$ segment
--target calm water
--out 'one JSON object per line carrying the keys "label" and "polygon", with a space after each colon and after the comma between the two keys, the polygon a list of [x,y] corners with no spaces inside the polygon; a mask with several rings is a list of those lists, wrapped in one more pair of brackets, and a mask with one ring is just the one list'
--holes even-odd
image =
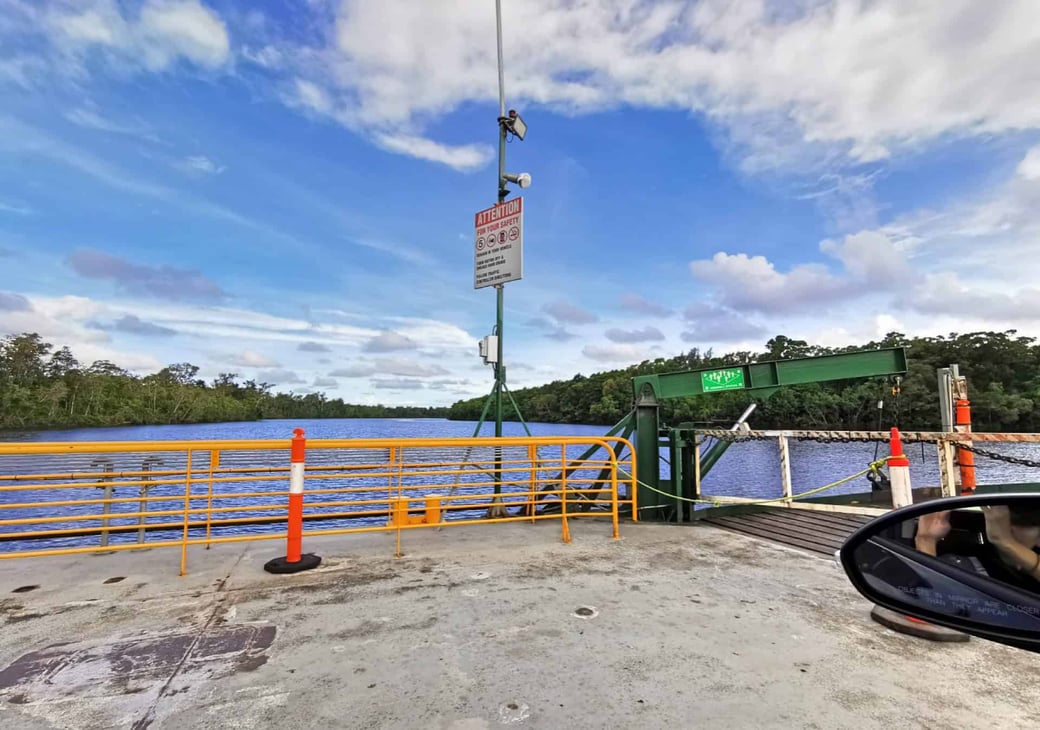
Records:
{"label": "calm water", "polygon": [[[106,428],[40,432],[10,432],[0,435],[2,441],[119,441],[247,439],[290,439],[294,428],[305,428],[308,439],[405,437],[472,437],[476,423],[429,419],[332,419],[328,420],[277,420],[194,425]],[[781,497],[778,445],[773,441],[757,441],[733,445],[704,481],[703,493],[762,498]],[[796,493],[817,488],[864,469],[877,453],[884,456],[888,444],[823,444],[805,441],[791,441],[793,485]],[[977,461],[978,483],[992,483],[1040,481],[1040,470],[1003,463],[979,457]],[[911,476],[915,486],[936,486],[940,483],[935,447],[910,444],[907,449],[911,462]],[[533,435],[595,436],[605,433],[606,427],[551,424],[529,424]],[[0,541],[0,551],[31,549],[96,543],[97,537],[25,541]],[[6,509],[2,505],[27,499],[25,493],[0,491],[0,516],[39,517],[47,512]],[[1040,460],[1040,444],[988,445],[986,449]],[[870,483],[863,476],[828,493],[837,494],[870,491]],[[0,466],[0,472],[28,474],[39,470],[39,464],[26,461],[15,468]],[[258,532],[280,529],[282,525],[235,527],[234,532]],[[507,436],[525,436],[521,424],[506,423],[503,430]],[[113,535],[113,543],[134,541],[136,533]],[[284,453],[270,455],[271,464],[283,465]],[[4,525],[0,532],[38,528]],[[44,524],[42,528],[58,529],[74,523]],[[137,510],[136,501],[119,506],[127,511]],[[493,435],[493,424],[486,424],[481,435]],[[141,468],[129,464],[116,466],[116,470]],[[261,455],[240,455],[266,463]],[[149,539],[170,539],[168,535],[149,535]],[[82,499],[82,492],[60,498]],[[75,470],[90,471],[85,462]],[[70,508],[61,515],[74,514],[77,508]],[[668,475],[669,467],[663,462],[662,473]],[[82,508],[96,514],[98,507]],[[184,467],[168,463],[164,468]],[[170,485],[171,492],[184,488]],[[162,494],[160,486],[151,493]],[[248,499],[237,505],[249,506]],[[206,468],[196,461],[196,468]]]}

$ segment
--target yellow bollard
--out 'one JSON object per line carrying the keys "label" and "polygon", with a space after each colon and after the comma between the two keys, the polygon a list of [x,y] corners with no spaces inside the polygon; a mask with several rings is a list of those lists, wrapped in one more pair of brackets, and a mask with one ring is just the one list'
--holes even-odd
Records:
{"label": "yellow bollard", "polygon": [[409,499],[400,497],[393,500],[392,520],[391,524],[394,528],[409,525]]}
{"label": "yellow bollard", "polygon": [[425,502],[426,506],[425,515],[423,521],[426,524],[439,524],[442,520],[442,514],[441,499],[436,497],[426,498]]}

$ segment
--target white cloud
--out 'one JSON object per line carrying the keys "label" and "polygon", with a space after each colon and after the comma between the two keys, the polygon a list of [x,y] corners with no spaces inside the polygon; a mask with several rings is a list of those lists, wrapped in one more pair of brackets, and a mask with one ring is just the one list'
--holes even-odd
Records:
{"label": "white cloud", "polygon": [[32,305],[26,297],[20,294],[0,291],[0,312],[27,312],[32,310]]}
{"label": "white cloud", "polygon": [[695,277],[704,282],[716,286],[722,304],[740,311],[746,310],[772,312],[797,310],[805,305],[829,301],[843,290],[844,283],[819,264],[801,264],[786,272],[779,272],[764,256],[749,256],[745,253],[731,254],[719,252],[709,260],[694,261],[689,265]]}
{"label": "white cloud", "polygon": [[183,269],[163,264],[158,266],[137,263],[93,249],[81,249],[71,253],[65,261],[76,273],[85,278],[113,281],[122,291],[176,301],[218,301],[226,298],[227,294],[216,282],[198,271]]}
{"label": "white cloud", "polygon": [[487,145],[472,144],[457,146],[446,145],[418,136],[398,134],[380,134],[375,137],[377,144],[390,151],[428,161],[440,163],[464,172],[474,171],[483,167],[491,160],[494,153],[493,149]]}
{"label": "white cloud", "polygon": [[709,303],[702,303],[688,308],[683,316],[688,322],[688,327],[680,335],[682,341],[695,344],[703,347],[705,343],[712,344],[733,344],[759,338],[766,334],[766,328],[747,319],[735,311]]}
{"label": "white cloud", "polygon": [[587,358],[601,362],[635,364],[649,358],[649,352],[646,348],[630,344],[596,345],[589,344],[582,348],[582,352]]}
{"label": "white cloud", "polygon": [[1030,148],[1017,167],[1017,174],[1024,179],[1032,181],[1040,180],[1040,145]]}
{"label": "white cloud", "polygon": [[961,315],[1005,324],[1011,322],[1040,324],[1040,287],[1020,286],[997,288],[985,285],[968,285],[954,271],[926,274],[920,284],[898,301],[903,307],[926,314]]}
{"label": "white cloud", "polygon": [[667,317],[673,314],[672,310],[667,307],[651,301],[640,295],[632,293],[626,293],[621,296],[620,303],[621,307],[636,314],[658,317]]}
{"label": "white cloud", "polygon": [[9,201],[0,200],[0,213],[7,213],[22,216],[32,215],[34,211],[31,207],[20,203]]}
{"label": "white cloud", "polygon": [[317,377],[313,382],[313,387],[328,388],[334,388],[338,387],[338,382],[334,378],[322,377]]}
{"label": "white cloud", "polygon": [[654,341],[661,341],[666,338],[658,328],[651,326],[646,327],[629,330],[617,328],[610,328],[605,333],[606,338],[611,341],[617,343],[634,343]]}
{"label": "white cloud", "polygon": [[[845,0],[758,0],[736,4],[723,0],[679,0],[657,3],[619,0],[577,4],[568,0],[529,0],[503,4],[507,93],[512,101],[542,104],[571,113],[584,113],[618,105],[691,110],[720,125],[749,168],[805,163],[807,157],[824,160],[834,152],[858,162],[881,159],[893,151],[949,136],[987,134],[1040,127],[1040,106],[1021,102],[1031,97],[1040,53],[1033,30],[1040,21],[1040,5],[1031,0],[981,4],[974,0],[878,0],[868,3]],[[473,102],[490,103],[496,96],[494,11],[490,5],[449,0],[358,0],[340,5],[332,44],[298,53],[297,75],[322,88],[330,113],[358,128],[399,133],[422,128],[426,120]]]}
{"label": "white cloud", "polygon": [[826,240],[820,243],[820,250],[837,259],[843,264],[844,270],[860,281],[874,283],[883,287],[889,287],[905,279],[910,273],[905,255],[887,235],[878,231],[863,231],[845,237],[842,241]]}
{"label": "white cloud", "polygon": [[67,167],[90,177],[116,190],[173,204],[192,214],[235,224],[261,234],[256,240],[270,246],[270,239],[277,240],[280,251],[287,243],[296,249],[317,253],[317,247],[260,221],[245,216],[203,198],[196,198],[173,188],[138,177],[96,156],[66,143],[61,139],[0,113],[0,151],[9,151],[22,155],[42,158]]}
{"label": "white cloud", "polygon": [[448,375],[449,371],[439,364],[433,363],[428,364],[413,360],[398,358],[377,358],[373,361],[361,361],[333,371],[328,375],[335,377],[345,377],[349,378],[364,377],[375,375],[384,375],[423,378]]}
{"label": "white cloud", "polygon": [[95,50],[104,51],[125,67],[139,66],[151,71],[163,71],[181,59],[205,68],[217,68],[227,63],[230,57],[230,43],[226,26],[217,13],[196,0],[146,0],[138,15],[124,14],[121,7],[112,0],[94,0],[75,8],[67,7],[47,12],[46,27],[52,42],[63,52],[76,55]]}
{"label": "white cloud", "polygon": [[115,134],[135,137],[149,141],[158,142],[158,138],[147,125],[139,121],[129,122],[120,122],[103,116],[95,110],[85,106],[81,106],[66,111],[64,116],[72,123],[82,127]]}
{"label": "white cloud", "polygon": [[440,365],[436,364],[425,364],[417,361],[411,360],[384,358],[379,358],[374,362],[378,372],[399,376],[426,377],[448,375],[449,371]]}
{"label": "white cloud", "polygon": [[363,348],[365,352],[377,353],[416,349],[418,345],[414,340],[407,336],[393,331],[383,331],[367,342]]}
{"label": "white cloud", "polygon": [[835,272],[822,264],[814,263],[797,264],[785,272],[778,271],[773,263],[762,256],[750,256],[746,253],[730,254],[720,251],[710,259],[692,261],[690,267],[695,278],[716,288],[721,305],[737,312],[757,312],[768,314],[797,312],[811,306],[829,304],[863,297],[874,293],[895,290],[909,278],[910,271],[905,252],[884,231],[863,231],[843,237],[840,241],[827,239],[821,242],[818,249],[840,262],[839,270]]}
{"label": "white cloud", "polygon": [[543,305],[542,310],[554,319],[561,324],[588,324],[598,321],[598,316],[591,312],[582,308],[564,301],[559,300]]}
{"label": "white cloud", "polygon": [[227,362],[237,366],[245,367],[264,368],[276,368],[281,367],[279,363],[271,358],[252,350],[247,349],[239,353],[231,356],[227,358]]}
{"label": "white cloud", "polygon": [[270,45],[266,45],[258,48],[245,47],[241,50],[241,54],[244,59],[267,69],[276,69],[281,67],[284,62],[284,55],[277,47]]}
{"label": "white cloud", "polygon": [[336,369],[329,373],[330,377],[355,378],[366,377],[377,374],[378,370],[374,363],[366,362],[364,363],[356,363],[340,368]]}
{"label": "white cloud", "polygon": [[292,91],[286,98],[291,106],[300,106],[323,115],[333,115],[334,109],[332,101],[322,88],[313,82],[298,78],[294,80]]}
{"label": "white cloud", "polygon": [[[114,314],[107,306],[87,298],[74,296],[46,297],[31,295],[15,295],[16,310],[0,311],[0,336],[34,331],[56,346],[68,345],[78,359],[85,364],[98,360],[108,360],[132,372],[154,372],[161,367],[160,361],[152,354],[113,349],[109,345],[110,335],[87,325],[91,320]],[[21,299],[27,300],[31,306],[27,309],[21,306]]]}
{"label": "white cloud", "polygon": [[420,390],[424,388],[425,384],[419,380],[404,378],[398,379],[381,379],[372,381],[372,386],[377,389],[396,390]]}
{"label": "white cloud", "polygon": [[296,372],[291,370],[278,368],[269,370],[261,371],[257,374],[257,380],[263,382],[271,383],[273,385],[287,385],[300,384],[306,382]]}
{"label": "white cloud", "polygon": [[222,166],[205,156],[199,155],[187,157],[178,162],[178,166],[187,172],[208,175],[218,175],[226,170],[226,167]]}

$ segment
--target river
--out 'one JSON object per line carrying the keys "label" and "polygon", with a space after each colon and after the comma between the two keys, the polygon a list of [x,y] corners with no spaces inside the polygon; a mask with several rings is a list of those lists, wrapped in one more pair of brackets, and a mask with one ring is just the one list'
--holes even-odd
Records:
{"label": "river", "polygon": [[[308,439],[410,437],[471,437],[476,423],[433,419],[301,419],[207,424],[98,428],[51,431],[8,432],[0,435],[0,441],[109,441],[289,439],[294,428],[305,428]],[[753,441],[734,445],[704,480],[702,490],[707,495],[715,494],[772,499],[781,495],[778,446],[775,441]],[[808,441],[791,441],[792,481],[795,493],[817,488],[864,469],[877,454],[887,454],[887,444],[849,443],[824,444]],[[976,463],[979,484],[1040,481],[1038,470],[979,457]],[[914,486],[937,486],[939,482],[938,465],[934,445],[908,444],[907,451],[911,461],[911,475]],[[606,427],[536,423],[528,425],[534,435],[563,435],[589,436],[605,434]],[[985,444],[988,450],[1040,460],[1040,444]],[[871,484],[862,477],[829,492],[833,494],[868,492]],[[0,491],[0,518],[5,512],[3,505],[25,497],[25,493]],[[524,436],[523,427],[517,423],[505,423],[505,436]],[[0,551],[26,548],[26,542],[0,542]],[[486,423],[482,435],[493,435],[493,425]],[[5,469],[0,457],[0,473],[20,473]],[[670,468],[663,462],[662,473],[667,476]],[[61,540],[63,546],[72,542]]]}

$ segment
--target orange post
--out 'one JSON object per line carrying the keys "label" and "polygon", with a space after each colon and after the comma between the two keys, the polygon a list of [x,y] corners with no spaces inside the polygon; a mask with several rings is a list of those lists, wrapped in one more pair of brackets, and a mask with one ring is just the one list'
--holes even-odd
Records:
{"label": "orange post", "polygon": [[[962,494],[969,495],[974,493],[976,486],[976,479],[974,453],[958,445],[957,450],[961,487]],[[970,402],[965,398],[958,398],[955,402],[955,430],[959,433],[971,433],[971,417]]]}
{"label": "orange post", "polygon": [[909,471],[910,463],[904,452],[900,433],[898,428],[892,428],[890,436],[890,458],[888,462],[893,504],[894,509],[912,504],[912,489]]}
{"label": "orange post", "polygon": [[306,446],[305,430],[296,428],[291,442],[290,457],[290,474],[286,557],[273,559],[264,565],[266,571],[273,573],[293,573],[315,568],[320,564],[321,558],[313,554],[302,555],[304,479]]}

